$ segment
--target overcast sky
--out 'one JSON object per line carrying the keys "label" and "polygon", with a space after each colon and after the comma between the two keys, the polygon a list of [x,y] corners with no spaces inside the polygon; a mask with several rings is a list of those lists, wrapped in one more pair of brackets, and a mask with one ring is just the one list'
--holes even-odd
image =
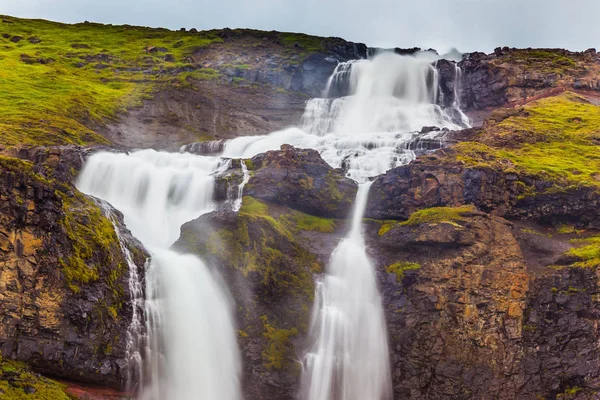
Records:
{"label": "overcast sky", "polygon": [[379,47],[412,47],[435,48],[442,52],[454,46],[463,51],[491,51],[498,46],[531,47],[558,47],[576,50],[584,50],[591,47],[600,48],[600,0],[161,0],[0,0],[0,14],[68,22],[90,21],[117,24],[132,24],[177,29],[181,27],[203,29],[231,27],[300,32],[324,36],[337,36]]}

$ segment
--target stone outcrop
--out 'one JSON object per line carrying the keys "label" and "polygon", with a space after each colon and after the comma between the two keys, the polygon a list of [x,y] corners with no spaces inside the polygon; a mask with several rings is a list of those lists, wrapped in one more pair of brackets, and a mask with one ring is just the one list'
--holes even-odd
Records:
{"label": "stone outcrop", "polygon": [[483,210],[509,218],[523,218],[548,223],[558,223],[567,221],[585,226],[597,227],[599,214],[600,192],[592,187],[574,187],[557,190],[547,190],[552,188],[558,189],[557,183],[531,175],[520,174],[513,170],[504,170],[487,166],[468,165],[456,159],[459,153],[451,149],[443,149],[433,154],[420,157],[408,165],[396,168],[377,178],[372,186],[366,213],[366,217],[380,219],[405,219],[418,209],[443,206],[458,206],[471,203]]}
{"label": "stone outcrop", "polygon": [[597,77],[597,73],[600,68],[600,58],[594,49],[590,49],[584,52],[574,52],[558,49],[517,49],[504,47],[496,49],[493,53],[487,55],[483,53],[469,53],[459,64],[464,73],[463,90],[461,97],[461,104],[467,111],[501,107],[508,103],[517,103],[529,100],[556,90],[558,88],[600,90],[600,83]]}
{"label": "stone outcrop", "polygon": [[274,203],[286,205],[301,211],[320,216],[332,218],[344,218],[348,216],[351,210],[357,190],[357,184],[344,176],[343,171],[333,169],[322,159],[317,151],[309,149],[297,149],[289,145],[283,145],[279,151],[271,151],[257,155],[251,159],[252,176],[244,192],[253,197]]}
{"label": "stone outcrop", "polygon": [[[103,214],[93,200],[78,192],[70,182],[83,157],[76,148],[40,149],[28,152],[38,163],[0,156],[0,316],[0,349],[3,357],[26,362],[37,370],[51,376],[120,388],[125,382],[127,370],[126,339],[132,311],[128,286],[128,267],[112,224]],[[124,237],[130,245],[138,266],[143,266],[146,254],[137,241],[128,234],[119,220]]]}
{"label": "stone outcrop", "polygon": [[302,235],[324,227],[333,232],[335,224],[331,221],[304,214],[286,207],[264,203],[246,195],[240,214],[229,211],[213,212],[183,225],[181,239],[173,246],[179,250],[199,254],[222,276],[235,302],[235,315],[239,341],[243,359],[243,385],[245,399],[294,399],[297,393],[301,368],[300,361],[309,324],[309,313],[315,290],[313,275],[322,271],[323,262]]}

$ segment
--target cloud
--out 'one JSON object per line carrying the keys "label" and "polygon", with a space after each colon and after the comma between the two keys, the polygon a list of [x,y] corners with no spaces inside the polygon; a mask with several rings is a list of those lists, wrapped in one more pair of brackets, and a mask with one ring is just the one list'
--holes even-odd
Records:
{"label": "cloud", "polygon": [[600,1],[596,0],[338,0],[221,0],[217,1],[199,0],[18,0],[0,0],[0,13],[17,16],[48,19],[67,22],[78,22],[87,20],[106,23],[169,27],[176,30],[181,27],[203,29],[235,27],[302,32],[326,36],[338,36],[349,40],[363,42],[371,46],[432,47],[442,51],[454,46],[464,51],[489,51],[498,46],[531,47],[560,47],[579,50],[597,46],[600,35],[600,24],[595,23],[600,11]]}

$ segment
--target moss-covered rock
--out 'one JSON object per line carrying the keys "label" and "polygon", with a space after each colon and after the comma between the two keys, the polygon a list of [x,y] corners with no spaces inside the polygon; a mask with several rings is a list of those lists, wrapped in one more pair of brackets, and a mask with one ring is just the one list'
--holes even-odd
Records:
{"label": "moss-covered rock", "polygon": [[567,223],[591,227],[600,226],[598,207],[600,203],[600,182],[597,178],[600,170],[599,146],[597,126],[600,121],[600,107],[573,93],[565,93],[558,96],[537,100],[513,112],[500,112],[493,114],[476,134],[468,132],[469,140],[429,155],[420,157],[413,163],[392,170],[377,179],[372,186],[367,213],[368,218],[407,219],[414,212],[422,208],[473,204],[483,211],[490,211],[511,218],[525,218],[553,224]]}
{"label": "moss-covered rock", "polygon": [[66,385],[50,380],[30,371],[28,367],[22,363],[4,359],[0,355],[0,398],[7,400],[25,400],[29,399],[48,400],[70,400],[71,398],[65,391]]}
{"label": "moss-covered rock", "polygon": [[271,151],[260,154],[251,159],[255,167],[251,178],[244,190],[245,194],[270,202],[285,205],[309,214],[331,218],[344,218],[349,215],[356,195],[357,185],[354,181],[345,177],[342,171],[333,169],[322,159],[317,151],[308,149],[297,149],[289,145],[283,145],[279,151]]}
{"label": "moss-covered rock", "polygon": [[253,398],[291,398],[297,391],[300,370],[298,360],[309,326],[309,314],[315,292],[314,275],[323,271],[323,262],[305,235],[330,235],[337,229],[336,221],[303,213],[281,205],[264,202],[246,195],[239,213],[227,211],[212,212],[182,226],[181,236],[173,248],[200,255],[223,276],[236,303],[237,309],[236,316],[245,367],[246,396]]}
{"label": "moss-covered rock", "polygon": [[[71,167],[54,165],[54,158],[68,160],[71,149],[55,150],[59,153],[40,158],[40,163],[0,156],[0,301],[0,312],[3,316],[0,326],[0,349],[4,357],[26,362],[40,372],[53,376],[120,388],[126,377],[126,338],[132,312],[128,282],[128,267],[111,221],[107,219],[94,201],[80,193],[69,182],[72,175]],[[145,252],[123,227],[116,213],[116,222],[120,224],[125,238],[131,247],[137,263],[141,268],[145,260]]]}

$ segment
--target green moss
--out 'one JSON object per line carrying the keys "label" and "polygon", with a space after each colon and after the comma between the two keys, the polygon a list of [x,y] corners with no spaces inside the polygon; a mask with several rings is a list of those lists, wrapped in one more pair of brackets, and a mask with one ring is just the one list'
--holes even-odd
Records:
{"label": "green moss", "polygon": [[458,223],[465,221],[465,214],[471,213],[477,210],[472,204],[459,207],[435,207],[417,211],[412,214],[407,221],[401,223],[401,225],[413,226],[426,223],[431,224],[444,222],[459,226]]}
{"label": "green moss", "polygon": [[574,226],[570,224],[562,224],[558,226],[556,230],[558,234],[568,234],[575,233],[577,232]]}
{"label": "green moss", "polygon": [[248,170],[248,171],[252,171],[256,169],[256,168],[254,164],[251,159],[245,159],[243,160]]}
{"label": "green moss", "polygon": [[[311,272],[319,272],[321,268],[317,258],[307,251],[297,242],[291,225],[289,216],[276,218],[272,215],[268,205],[249,196],[245,196],[239,213],[239,217],[234,229],[220,229],[209,236],[206,246],[208,252],[226,261],[230,265],[242,272],[245,277],[253,273],[261,275],[264,286],[276,293],[284,293],[312,298],[314,294],[314,285]],[[250,223],[254,228],[256,233],[251,236],[249,232]],[[296,270],[290,270],[289,265],[298,264]],[[310,271],[301,267],[309,266]],[[285,247],[285,252],[280,249]]]}
{"label": "green moss", "polygon": [[268,369],[274,369],[279,370],[285,367],[289,362],[289,356],[292,354],[294,347],[290,339],[298,335],[298,331],[296,328],[286,329],[278,329],[270,324],[267,317],[263,315],[260,317],[265,330],[263,336],[267,339],[267,343],[263,350],[262,354],[265,367]]}
{"label": "green moss", "polygon": [[401,283],[405,272],[411,270],[417,270],[421,268],[420,264],[405,261],[401,261],[393,264],[385,268],[388,273],[395,273],[397,282]]}
{"label": "green moss", "polygon": [[60,260],[61,268],[69,287],[75,292],[79,292],[78,283],[88,283],[99,279],[99,264],[92,260],[99,250],[110,254],[111,248],[119,243],[112,224],[101,212],[97,205],[80,193],[76,193],[73,198],[56,191],[62,199],[64,216],[62,222],[64,228],[72,246],[72,251],[68,257]]}
{"label": "green moss", "polygon": [[571,249],[566,254],[575,257],[580,260],[573,264],[576,267],[596,267],[600,266],[600,236],[597,236],[589,238],[571,240],[575,243],[582,244],[582,246]]}
{"label": "green moss", "polygon": [[499,64],[508,62],[513,65],[521,67],[527,71],[549,74],[553,73],[560,74],[565,74],[579,70],[580,68],[576,60],[567,55],[561,54],[559,50],[547,49],[519,49],[511,51],[507,54],[491,63]]}
{"label": "green moss", "polygon": [[[93,131],[93,127],[111,120],[121,111],[138,104],[152,92],[151,87],[172,81],[172,75],[159,72],[163,70],[172,70],[181,66],[177,63],[164,61],[164,53],[148,51],[152,46],[167,48],[176,60],[182,60],[198,48],[223,41],[215,35],[208,33],[193,34],[141,27],[92,24],[63,24],[40,20],[21,19],[3,16],[5,20],[9,19],[11,23],[2,24],[5,33],[25,38],[16,44],[5,38],[0,38],[0,87],[4,88],[0,93],[0,144],[6,145],[31,144],[77,144],[106,143],[106,139]],[[213,78],[214,73],[205,69],[192,75],[197,79]],[[39,44],[31,44],[26,38],[34,35],[42,40]]]}
{"label": "green moss", "polygon": [[311,231],[315,231],[323,233],[330,233],[334,232],[336,227],[336,223],[334,220],[315,216],[295,211],[294,210],[291,214],[291,223],[299,229],[304,230]]}
{"label": "green moss", "polygon": [[[7,360],[0,357],[0,390],[1,398],[7,400],[27,400],[31,399],[44,400],[69,400],[70,398],[64,391],[66,386],[31,372],[25,364],[19,362]],[[32,390],[33,394],[27,394],[24,389]]]}
{"label": "green moss", "polygon": [[[568,92],[561,95],[542,99],[525,105],[523,112],[514,113],[497,124],[487,124],[484,130],[483,136],[493,137],[495,142],[510,143],[510,148],[490,146],[475,142],[462,142],[453,147],[458,153],[455,157],[469,166],[489,168],[509,173],[532,175],[557,183],[560,190],[576,185],[600,186],[600,152],[597,147],[600,142],[600,107],[590,103],[583,97]],[[535,193],[529,188],[530,194]]]}

